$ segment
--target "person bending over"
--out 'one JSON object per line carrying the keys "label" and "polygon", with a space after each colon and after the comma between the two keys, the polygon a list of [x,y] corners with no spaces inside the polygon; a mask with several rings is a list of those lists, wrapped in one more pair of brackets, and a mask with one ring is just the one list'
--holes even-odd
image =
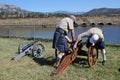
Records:
{"label": "person bending over", "polygon": [[99,28],[95,27],[97,28],[90,28],[89,30],[78,35],[77,39],[73,47],[75,49],[76,48],[78,43],[81,39],[81,38],[86,37],[88,37],[86,45],[87,49],[88,48],[91,46],[97,45],[96,46],[97,48],[101,50],[103,61],[102,60],[102,65],[105,65],[106,63],[106,52],[105,47],[104,36],[103,31]]}

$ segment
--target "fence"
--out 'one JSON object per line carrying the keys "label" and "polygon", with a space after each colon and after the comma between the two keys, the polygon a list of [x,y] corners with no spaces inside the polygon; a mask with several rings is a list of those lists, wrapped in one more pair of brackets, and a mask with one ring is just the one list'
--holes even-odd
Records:
{"label": "fence", "polygon": [[55,25],[30,25],[24,26],[26,25],[22,26],[16,26],[7,25],[3,26],[0,26],[0,36],[9,37],[7,38],[16,37],[24,37],[35,38],[33,39],[38,38],[49,38],[47,36],[51,35],[49,34],[53,35],[53,33],[49,33],[49,32],[53,32],[55,29]]}

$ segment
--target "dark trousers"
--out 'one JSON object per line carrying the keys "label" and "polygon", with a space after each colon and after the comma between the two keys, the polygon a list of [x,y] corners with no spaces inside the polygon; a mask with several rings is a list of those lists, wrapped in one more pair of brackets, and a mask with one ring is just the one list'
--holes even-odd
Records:
{"label": "dark trousers", "polygon": [[68,50],[66,45],[67,43],[66,39],[65,38],[64,30],[63,30],[59,28],[57,28],[54,34],[53,39],[53,46],[52,47],[57,50],[62,52],[66,52]]}
{"label": "dark trousers", "polygon": [[[97,49],[105,49],[105,42],[103,41],[99,41],[101,42],[97,42],[95,45]],[[88,48],[93,44],[89,42],[89,40],[88,38],[86,45],[87,49]]]}

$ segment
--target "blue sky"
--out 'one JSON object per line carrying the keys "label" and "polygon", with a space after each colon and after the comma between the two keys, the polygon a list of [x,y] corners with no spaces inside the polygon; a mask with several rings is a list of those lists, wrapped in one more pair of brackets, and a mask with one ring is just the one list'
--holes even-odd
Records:
{"label": "blue sky", "polygon": [[102,7],[111,8],[120,8],[120,0],[0,0],[0,4],[14,5],[20,7],[22,9],[28,10],[28,11],[43,12],[52,12],[61,10],[63,11],[78,12],[86,12],[92,9],[97,8],[104,8]]}

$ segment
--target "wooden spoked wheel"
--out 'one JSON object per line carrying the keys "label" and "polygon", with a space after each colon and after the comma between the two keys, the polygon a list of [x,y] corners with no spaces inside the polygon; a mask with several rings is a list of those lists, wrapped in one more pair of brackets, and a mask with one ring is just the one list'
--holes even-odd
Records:
{"label": "wooden spoked wheel", "polygon": [[98,58],[98,50],[95,48],[97,47],[91,46],[88,51],[88,63],[90,67],[96,66]]}
{"label": "wooden spoked wheel", "polygon": [[45,47],[41,44],[37,44],[33,46],[33,48],[32,52],[34,57],[37,58],[42,58],[44,55]]}
{"label": "wooden spoked wheel", "polygon": [[26,46],[30,43],[26,42],[22,42],[24,43],[20,43],[18,49],[18,53],[19,53],[23,52],[25,47],[28,47]]}

